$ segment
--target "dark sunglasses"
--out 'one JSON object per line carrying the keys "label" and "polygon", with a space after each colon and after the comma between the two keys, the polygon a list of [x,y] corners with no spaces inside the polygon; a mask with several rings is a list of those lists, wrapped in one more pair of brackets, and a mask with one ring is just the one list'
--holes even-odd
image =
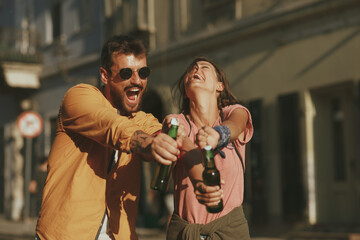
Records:
{"label": "dark sunglasses", "polygon": [[141,79],[145,79],[150,75],[151,69],[148,67],[143,67],[137,70],[133,70],[130,68],[122,68],[119,72],[120,77],[125,80],[129,79],[134,74],[132,73],[137,71],[139,76]]}

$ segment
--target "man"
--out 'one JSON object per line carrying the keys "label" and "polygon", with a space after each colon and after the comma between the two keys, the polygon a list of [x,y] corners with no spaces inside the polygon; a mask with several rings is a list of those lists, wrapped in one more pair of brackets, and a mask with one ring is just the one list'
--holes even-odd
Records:
{"label": "man", "polygon": [[35,171],[29,184],[29,192],[31,193],[32,197],[32,212],[31,216],[33,217],[37,217],[40,209],[41,203],[41,199],[44,186],[47,174],[48,157],[46,156],[45,156],[41,158],[40,165],[36,166]]}
{"label": "man", "polygon": [[169,164],[176,159],[179,153],[178,144],[170,137],[163,133],[153,135],[161,129],[161,125],[152,115],[139,111],[140,102],[145,91],[150,70],[147,66],[147,51],[141,41],[127,36],[114,36],[105,43],[102,49],[100,75],[103,86],[101,90],[86,84],[80,84],[70,89],[65,95],[60,107],[57,125],[57,133],[49,157],[49,169],[42,199],[42,205],[36,230],[38,239],[59,239],[63,240],[72,239],[97,239],[101,229],[101,223],[108,218],[106,238],[111,239],[137,239],[135,230],[140,182],[140,165],[142,159],[150,161],[154,159],[163,164]]}

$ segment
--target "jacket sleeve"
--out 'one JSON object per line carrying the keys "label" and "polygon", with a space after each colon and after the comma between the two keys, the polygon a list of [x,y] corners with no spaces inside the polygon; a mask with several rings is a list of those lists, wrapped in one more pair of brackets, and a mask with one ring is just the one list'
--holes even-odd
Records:
{"label": "jacket sleeve", "polygon": [[132,118],[118,115],[117,111],[103,95],[98,89],[90,85],[84,84],[80,84],[70,89],[65,95],[60,110],[59,116],[60,128],[62,127],[65,131],[79,134],[87,138],[89,138],[105,146],[127,152],[129,148],[130,139],[133,133],[138,130],[144,130],[146,125],[138,124],[141,122],[136,115]]}

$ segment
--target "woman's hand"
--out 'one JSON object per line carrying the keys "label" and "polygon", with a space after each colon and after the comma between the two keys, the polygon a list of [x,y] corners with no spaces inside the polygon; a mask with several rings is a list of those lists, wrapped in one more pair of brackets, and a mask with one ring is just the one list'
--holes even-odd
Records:
{"label": "woman's hand", "polygon": [[[199,202],[200,203],[210,207],[215,206],[220,202],[223,197],[223,190],[218,186],[208,186],[203,183],[203,182],[200,181],[195,184],[195,191],[196,197]],[[225,184],[223,180],[221,180],[221,184]]]}
{"label": "woman's hand", "polygon": [[207,145],[211,145],[213,149],[215,149],[218,143],[220,136],[218,132],[212,128],[208,126],[203,126],[198,132],[196,136],[196,140],[199,147],[202,149]]}

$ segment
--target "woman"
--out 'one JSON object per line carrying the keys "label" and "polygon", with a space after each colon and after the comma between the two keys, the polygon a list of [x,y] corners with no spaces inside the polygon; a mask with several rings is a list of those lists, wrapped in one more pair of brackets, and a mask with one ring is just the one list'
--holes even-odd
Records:
{"label": "woman", "polygon": [[[245,107],[241,106],[230,91],[228,82],[223,71],[217,65],[207,58],[201,57],[194,59],[177,83],[178,90],[180,94],[179,103],[182,113],[175,115],[188,133],[188,139],[202,149],[207,145],[211,145],[214,150],[215,162],[223,181],[222,187],[224,208],[221,212],[214,214],[208,213],[203,203],[214,197],[207,187],[201,182],[202,164],[194,163],[191,167],[187,160],[181,159],[177,161],[173,172],[174,184],[174,196],[175,210],[168,227],[167,239],[243,239],[250,239],[247,222],[244,216],[242,207],[244,187],[245,145],[252,137],[253,131],[250,113]],[[194,181],[196,173],[200,181]]]}

